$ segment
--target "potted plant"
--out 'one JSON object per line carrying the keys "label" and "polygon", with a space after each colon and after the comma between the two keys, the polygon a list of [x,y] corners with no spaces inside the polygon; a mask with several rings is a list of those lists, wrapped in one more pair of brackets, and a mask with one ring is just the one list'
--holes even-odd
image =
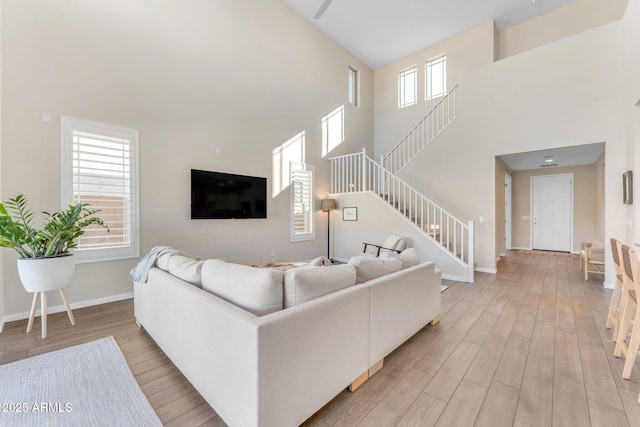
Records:
{"label": "potted plant", "polygon": [[18,271],[22,284],[28,292],[44,292],[51,290],[60,289],[68,284],[73,274],[75,266],[75,260],[69,250],[76,247],[76,239],[84,234],[84,229],[92,224],[96,224],[109,230],[102,219],[93,215],[98,211],[87,209],[88,204],[79,203],[75,205],[69,205],[66,209],[53,213],[43,212],[45,218],[41,228],[35,228],[33,224],[34,214],[27,206],[29,201],[21,194],[0,204],[0,247],[12,248],[19,254],[18,265]]}

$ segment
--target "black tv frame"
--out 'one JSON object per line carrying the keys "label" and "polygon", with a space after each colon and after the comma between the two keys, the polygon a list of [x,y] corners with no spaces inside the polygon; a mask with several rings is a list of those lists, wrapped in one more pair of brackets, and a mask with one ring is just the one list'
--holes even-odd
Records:
{"label": "black tv frame", "polygon": [[[247,175],[242,175],[196,169],[191,169],[191,204],[190,208],[192,220],[199,219],[267,219],[267,178]],[[245,200],[239,200],[237,206],[228,205],[217,209],[213,206],[207,207],[207,200],[218,195],[217,202],[224,201],[228,203],[230,198],[222,200],[224,193],[231,194],[240,194],[240,198],[244,194]],[[207,185],[206,180],[210,181]]]}

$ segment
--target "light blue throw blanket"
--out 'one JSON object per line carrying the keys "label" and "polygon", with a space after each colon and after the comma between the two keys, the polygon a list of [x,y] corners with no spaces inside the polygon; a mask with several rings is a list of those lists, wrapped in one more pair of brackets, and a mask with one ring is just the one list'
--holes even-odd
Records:
{"label": "light blue throw blanket", "polygon": [[182,252],[174,248],[167,246],[157,246],[152,248],[150,252],[145,255],[135,268],[132,269],[130,273],[134,282],[141,283],[146,283],[148,278],[148,273],[158,258],[166,254],[173,254],[182,255]]}

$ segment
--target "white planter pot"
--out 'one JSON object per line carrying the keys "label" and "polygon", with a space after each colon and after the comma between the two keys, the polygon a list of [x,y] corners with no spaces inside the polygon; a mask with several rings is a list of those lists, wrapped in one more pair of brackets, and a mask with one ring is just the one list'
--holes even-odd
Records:
{"label": "white planter pot", "polygon": [[75,267],[75,259],[73,254],[69,254],[59,256],[43,258],[18,258],[17,263],[19,276],[24,287],[29,292],[44,292],[63,288],[69,284],[73,275]]}

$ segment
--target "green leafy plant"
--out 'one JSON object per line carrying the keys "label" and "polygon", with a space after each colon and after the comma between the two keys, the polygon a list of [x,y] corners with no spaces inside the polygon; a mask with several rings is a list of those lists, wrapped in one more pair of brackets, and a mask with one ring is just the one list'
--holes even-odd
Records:
{"label": "green leafy plant", "polygon": [[5,203],[0,202],[0,246],[15,249],[22,258],[33,258],[48,257],[67,253],[69,249],[76,247],[76,239],[84,234],[84,229],[94,223],[110,231],[101,218],[92,215],[99,211],[87,209],[88,204],[79,203],[75,205],[70,205],[65,209],[54,213],[42,212],[45,216],[44,223],[40,229],[34,228],[33,223],[34,213],[27,207],[29,201],[22,195],[8,199]]}

